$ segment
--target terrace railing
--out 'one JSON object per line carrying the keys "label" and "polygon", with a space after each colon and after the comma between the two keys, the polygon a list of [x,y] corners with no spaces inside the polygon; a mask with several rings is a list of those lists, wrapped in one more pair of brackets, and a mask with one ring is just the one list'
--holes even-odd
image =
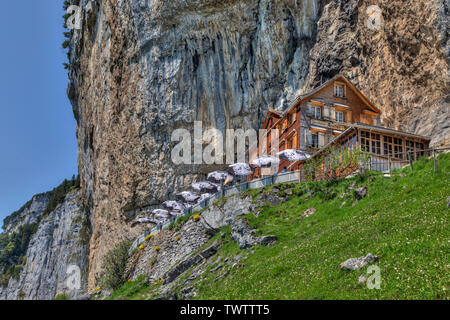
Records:
{"label": "terrace railing", "polygon": [[[178,218],[198,212],[206,208],[216,201],[239,193],[248,190],[264,188],[266,186],[282,183],[299,182],[306,181],[304,171],[298,170],[264,177],[225,188],[208,198],[190,208],[183,210],[185,211],[176,217],[172,217],[163,224],[159,224],[148,232],[138,237],[133,243],[130,249],[130,252],[142,244],[147,236],[151,234],[155,235],[163,230],[168,228],[171,224],[176,222]],[[361,162],[359,167],[374,171],[378,171],[392,174],[392,170],[401,168],[409,164],[413,171],[413,161],[421,157],[425,156],[434,158],[435,168],[436,172],[438,169],[438,154],[444,152],[450,151],[450,147],[446,148],[432,149],[403,152],[407,154],[409,160],[398,160],[393,157],[403,153],[397,153],[396,155],[378,156],[380,155],[369,154],[369,160],[366,162]]]}

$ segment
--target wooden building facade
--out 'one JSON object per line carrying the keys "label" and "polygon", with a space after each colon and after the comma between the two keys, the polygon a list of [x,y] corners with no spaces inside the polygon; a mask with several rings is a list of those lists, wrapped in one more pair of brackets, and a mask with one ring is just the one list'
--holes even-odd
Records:
{"label": "wooden building facade", "polygon": [[[261,128],[267,130],[264,144],[259,142],[257,154],[273,154],[286,149],[295,149],[305,151],[313,155],[326,146],[352,143],[363,147],[365,151],[376,156],[402,160],[406,159],[406,152],[410,150],[423,150],[429,147],[430,138],[380,127],[380,120],[381,112],[352,82],[343,75],[338,75],[311,92],[301,96],[283,113],[270,109]],[[283,160],[279,167],[279,172],[286,170],[298,170],[301,166],[301,162],[291,163]],[[252,178],[260,177],[264,175],[263,171],[258,169]],[[254,157],[257,152],[252,152]]]}

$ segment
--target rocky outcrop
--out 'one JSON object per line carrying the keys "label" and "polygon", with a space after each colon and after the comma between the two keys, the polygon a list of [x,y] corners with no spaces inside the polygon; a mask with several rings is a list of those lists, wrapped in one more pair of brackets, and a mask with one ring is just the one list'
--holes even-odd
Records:
{"label": "rocky outcrop", "polygon": [[[450,144],[450,120],[448,86],[448,66],[450,55],[450,45],[448,41],[449,0],[411,0],[407,1],[401,0],[384,1],[378,0],[337,0],[325,2],[317,24],[317,32],[314,48],[310,51],[311,57],[308,75],[306,82],[309,89],[318,85],[323,81],[338,73],[344,73],[381,109],[383,125],[396,129],[431,136],[433,145]],[[373,5],[378,5],[382,16],[380,28],[371,29],[367,27],[368,19],[367,9]]]}
{"label": "rocky outcrop", "polygon": [[[158,299],[189,299],[195,297],[195,291],[191,284],[195,279],[203,276],[210,265],[210,272],[214,272],[220,269],[224,270],[219,279],[224,277],[229,273],[230,269],[242,267],[239,263],[244,254],[253,254],[248,250],[237,256],[231,261],[227,258],[223,260],[215,254],[226,240],[226,233],[222,233],[220,239],[209,244],[211,237],[218,233],[222,227],[231,226],[231,239],[239,244],[242,249],[247,249],[257,244],[268,246],[277,241],[277,237],[272,235],[264,236],[254,236],[255,231],[240,217],[249,213],[252,206],[252,197],[240,194],[226,198],[220,202],[214,204],[201,213],[201,218],[197,221],[191,218],[180,225],[176,225],[150,238],[144,243],[144,247],[133,254],[130,258],[126,272],[129,279],[136,280],[142,275],[146,275],[146,281],[151,285],[165,284],[160,290],[156,290],[159,294]],[[178,288],[182,296],[177,296]]]}
{"label": "rocky outcrop", "polygon": [[[34,300],[49,300],[60,294],[65,294],[72,299],[80,299],[87,291],[87,256],[89,234],[88,230],[86,213],[81,209],[80,192],[74,192],[66,196],[64,202],[40,221],[38,228],[30,241],[26,255],[26,263],[18,279],[11,278],[7,287],[0,287],[0,299],[15,300],[19,299]],[[29,208],[41,208],[32,204]],[[14,231],[15,227],[11,224],[9,229]],[[27,216],[24,220],[31,220]]]}
{"label": "rocky outcrop", "polygon": [[[120,241],[133,238],[144,231],[141,227],[131,228],[129,222],[140,208],[158,205],[215,167],[203,165],[174,165],[169,158],[174,144],[169,140],[174,129],[185,128],[192,132],[194,120],[202,120],[204,128],[215,127],[222,131],[227,128],[259,128],[269,107],[283,111],[298,94],[306,92],[338,73],[344,73],[360,87],[384,113],[384,124],[390,127],[433,136],[433,144],[437,145],[449,138],[448,85],[448,2],[444,0],[387,1],[375,0],[309,0],[299,1],[241,0],[139,1],[100,0],[92,1],[92,9],[85,10],[87,0],[76,0],[82,8],[83,28],[74,32],[70,46],[70,65],[68,93],[77,123],[79,162],[84,205],[93,213],[93,235],[90,242],[90,262],[89,283],[92,290],[101,267],[101,257]],[[378,4],[384,17],[380,31],[367,28],[367,7]]]}
{"label": "rocky outcrop", "polygon": [[349,270],[351,271],[360,269],[364,267],[368,264],[374,263],[378,261],[378,257],[370,253],[365,256],[357,258],[351,258],[347,260],[340,265],[341,270]]}
{"label": "rocky outcrop", "polygon": [[238,219],[232,222],[232,237],[235,242],[239,243],[239,247],[242,249],[247,249],[257,244],[265,245],[267,246],[277,241],[277,237],[272,235],[270,236],[254,237],[255,230],[251,229],[247,222],[241,219]]}
{"label": "rocky outcrop", "polygon": [[3,224],[3,228],[4,232],[11,233],[18,232],[19,228],[28,224],[33,224],[38,222],[38,218],[42,215],[46,208],[48,204],[50,195],[47,193],[34,196],[25,206],[18,211],[12,214],[5,219]]}
{"label": "rocky outcrop", "polygon": [[[129,273],[131,279],[137,279],[138,276],[144,274],[148,275],[150,283],[168,278],[165,275],[172,274],[171,279],[180,274],[182,269],[184,272],[188,267],[195,265],[206,259],[205,255],[209,256],[207,248],[203,254],[197,252],[200,248],[206,244],[211,237],[219,231],[221,227],[231,225],[236,218],[249,212],[248,209],[252,200],[248,197],[242,197],[238,194],[227,199],[223,205],[217,204],[213,205],[201,214],[200,220],[196,221],[192,218],[183,224],[178,231],[174,228],[163,231],[144,243],[145,248],[137,253],[136,256],[130,259]],[[153,250],[156,246],[160,247],[159,251]]]}

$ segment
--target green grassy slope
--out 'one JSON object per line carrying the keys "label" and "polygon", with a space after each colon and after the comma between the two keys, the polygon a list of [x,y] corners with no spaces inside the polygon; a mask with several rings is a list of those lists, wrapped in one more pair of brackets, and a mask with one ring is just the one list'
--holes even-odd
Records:
{"label": "green grassy slope", "polygon": [[[345,179],[334,184],[323,182],[282,186],[285,190],[288,186],[293,192],[288,201],[277,207],[266,206],[258,217],[251,214],[244,217],[262,235],[275,234],[280,239],[271,247],[257,246],[253,248],[255,254],[247,255],[241,262],[245,267],[231,269],[230,273],[219,281],[213,280],[224,271],[205,272],[207,278],[194,282],[199,299],[449,299],[450,251],[450,210],[446,208],[450,190],[450,154],[439,156],[439,171],[434,173],[432,160],[423,159],[415,163],[413,174],[408,167],[396,172],[394,177],[388,179],[378,174],[367,178]],[[340,271],[340,263],[352,257],[363,256],[370,252],[381,258],[376,264],[381,269],[381,289],[368,289],[366,285],[358,283],[358,277],[367,273],[367,267],[356,271]],[[151,287],[138,282],[126,284],[117,298],[151,297]],[[231,239],[230,230],[228,226],[226,241],[217,254],[228,258],[250,251],[240,249]],[[354,180],[358,186],[368,186],[368,195],[357,202],[354,192],[347,190]],[[299,217],[307,208],[317,208],[316,214],[306,218]],[[210,241],[220,239],[219,234]]]}

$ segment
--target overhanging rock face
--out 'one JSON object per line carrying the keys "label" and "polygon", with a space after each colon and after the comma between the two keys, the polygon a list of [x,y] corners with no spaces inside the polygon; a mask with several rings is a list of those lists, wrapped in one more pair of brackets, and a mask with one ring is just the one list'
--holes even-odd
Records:
{"label": "overhanging rock face", "polygon": [[[178,128],[192,129],[194,120],[201,120],[204,128],[212,126],[222,130],[229,128],[259,128],[268,108],[284,110],[298,94],[306,92],[338,73],[345,73],[386,115],[384,122],[391,127],[426,135],[433,135],[435,144],[448,135],[448,106],[445,102],[447,69],[446,6],[444,1],[409,1],[407,6],[399,0],[383,3],[384,24],[379,32],[368,30],[366,10],[372,1],[341,0],[325,1],[314,0],[296,1],[284,0],[170,1],[96,1],[91,12],[82,11],[85,27],[75,32],[70,45],[70,68],[68,91],[77,121],[77,134],[79,149],[79,172],[81,176],[84,205],[93,213],[93,233],[90,243],[89,286],[95,288],[95,276],[100,271],[102,258],[117,242],[134,238],[145,231],[143,227],[131,228],[124,214],[147,206],[158,205],[208,172],[222,168],[215,166],[174,165],[170,158],[172,148],[171,133]],[[84,9],[88,0],[81,0],[79,4]]]}

